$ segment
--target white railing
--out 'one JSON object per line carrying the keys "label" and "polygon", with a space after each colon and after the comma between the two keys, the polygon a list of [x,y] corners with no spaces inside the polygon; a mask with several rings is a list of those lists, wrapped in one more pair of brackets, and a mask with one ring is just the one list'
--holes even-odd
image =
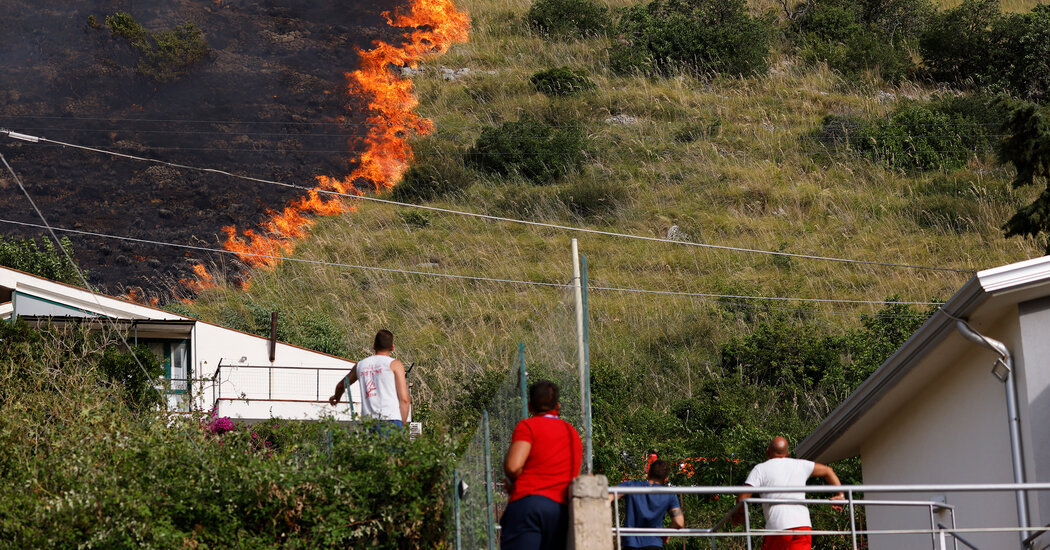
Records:
{"label": "white railing", "polygon": [[[706,487],[688,486],[608,487],[613,497],[615,524],[613,533],[619,550],[622,536],[699,537],[710,538],[712,550],[720,539],[745,537],[747,549],[752,550],[754,537],[798,533],[751,528],[750,504],[773,504],[780,503],[841,506],[849,511],[850,528],[846,530],[815,530],[805,533],[814,536],[849,536],[854,550],[861,548],[859,538],[873,535],[929,535],[933,550],[958,550],[960,544],[969,548],[976,548],[965,536],[971,533],[1026,533],[1024,542],[1018,542],[1018,548],[1026,548],[1050,527],[995,527],[961,528],[956,525],[955,506],[934,500],[884,500],[855,497],[859,492],[867,495],[883,493],[1022,492],[1050,491],[1050,483],[1028,483],[1022,484],[894,485],[851,485],[833,486],[823,485],[796,487],[760,487],[738,486]],[[619,499],[620,495],[643,494],[708,495],[780,493],[835,493],[846,494],[845,500],[815,499],[792,500],[783,499],[747,498],[733,506],[712,528],[630,528],[620,526]],[[913,507],[928,510],[930,528],[912,529],[858,529],[856,511],[858,506]],[[744,531],[733,532],[721,530],[742,507]],[[937,512],[947,512],[951,518],[949,526],[937,521]]]}

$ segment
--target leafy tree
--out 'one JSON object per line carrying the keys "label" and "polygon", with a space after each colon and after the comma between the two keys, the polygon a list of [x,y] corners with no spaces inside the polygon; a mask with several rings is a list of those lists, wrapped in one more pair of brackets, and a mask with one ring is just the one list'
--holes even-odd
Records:
{"label": "leafy tree", "polygon": [[[999,157],[1002,162],[1012,164],[1017,172],[1012,184],[1016,188],[1034,185],[1041,180],[1045,180],[1048,186],[1033,203],[1023,207],[1008,220],[1002,228],[1006,237],[1017,236],[1025,236],[1034,237],[1042,233],[1050,233],[1050,109],[1031,103],[1007,103],[1013,107],[1005,128],[1010,135],[1000,146]],[[1046,251],[1050,254],[1050,242]]]}
{"label": "leafy tree", "polygon": [[76,265],[67,259],[66,254],[75,259],[72,244],[67,237],[62,237],[57,245],[61,248],[56,247],[52,240],[44,237],[39,245],[35,239],[4,238],[0,235],[0,265],[8,267],[64,283],[78,285],[83,284]]}

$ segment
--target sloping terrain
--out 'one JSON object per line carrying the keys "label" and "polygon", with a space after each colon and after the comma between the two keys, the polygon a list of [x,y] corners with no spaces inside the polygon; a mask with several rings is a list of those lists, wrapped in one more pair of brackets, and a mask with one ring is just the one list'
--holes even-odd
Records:
{"label": "sloping terrain", "polygon": [[[324,5],[290,0],[126,3],[106,1],[49,4],[12,0],[0,4],[0,15],[8,26],[0,42],[0,127],[39,136],[172,162],[217,169],[312,186],[315,175],[346,173],[351,167],[364,116],[354,110],[358,99],[346,96],[344,75],[358,63],[355,48],[369,46],[374,39],[396,41],[400,34],[390,30],[380,13],[396,7],[396,3],[353,2]],[[49,145],[29,145],[4,138],[0,147],[51,224],[62,227],[221,249],[224,225],[251,227],[263,221],[267,210],[279,209],[302,192]],[[92,282],[112,291],[138,287],[165,297],[194,264],[231,261],[184,250],[71,235],[82,265],[92,272]],[[111,35],[104,18],[124,9],[150,32],[158,32],[191,22],[201,30],[211,52],[175,82],[159,82],[136,72],[137,51],[123,38]],[[7,173],[0,175],[0,205],[7,220],[41,223]],[[43,231],[4,225],[4,235],[41,235]]]}

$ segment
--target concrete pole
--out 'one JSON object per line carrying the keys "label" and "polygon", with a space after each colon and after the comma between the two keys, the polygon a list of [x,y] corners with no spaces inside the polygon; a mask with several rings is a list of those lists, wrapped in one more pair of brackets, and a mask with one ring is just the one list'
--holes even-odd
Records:
{"label": "concrete pole", "polygon": [[604,475],[579,475],[570,486],[570,538],[568,548],[572,550],[608,550],[613,547],[611,507],[609,500],[608,482]]}
{"label": "concrete pole", "polygon": [[[577,239],[573,238],[571,243],[573,270],[573,282],[575,302],[577,337],[579,395],[581,410],[581,421],[585,421],[586,377],[586,354],[582,282],[580,262]],[[584,450],[589,453],[589,448]]]}

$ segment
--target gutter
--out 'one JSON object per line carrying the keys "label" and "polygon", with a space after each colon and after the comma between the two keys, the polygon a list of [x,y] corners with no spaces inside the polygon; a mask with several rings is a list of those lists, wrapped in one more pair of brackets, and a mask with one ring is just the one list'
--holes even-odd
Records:
{"label": "gutter", "polygon": [[[956,319],[955,327],[964,338],[998,354],[1000,358],[993,367],[992,372],[1004,385],[1005,389],[1014,483],[1021,484],[1025,483],[1025,474],[1022,459],[1022,444],[1017,399],[1017,388],[1013,357],[1006,345],[1000,341],[984,336],[972,328],[965,320]],[[1029,521],[1026,490],[1018,489],[1015,493],[1018,521],[1018,525],[1021,529],[1020,536],[1022,548],[1028,547]]]}

